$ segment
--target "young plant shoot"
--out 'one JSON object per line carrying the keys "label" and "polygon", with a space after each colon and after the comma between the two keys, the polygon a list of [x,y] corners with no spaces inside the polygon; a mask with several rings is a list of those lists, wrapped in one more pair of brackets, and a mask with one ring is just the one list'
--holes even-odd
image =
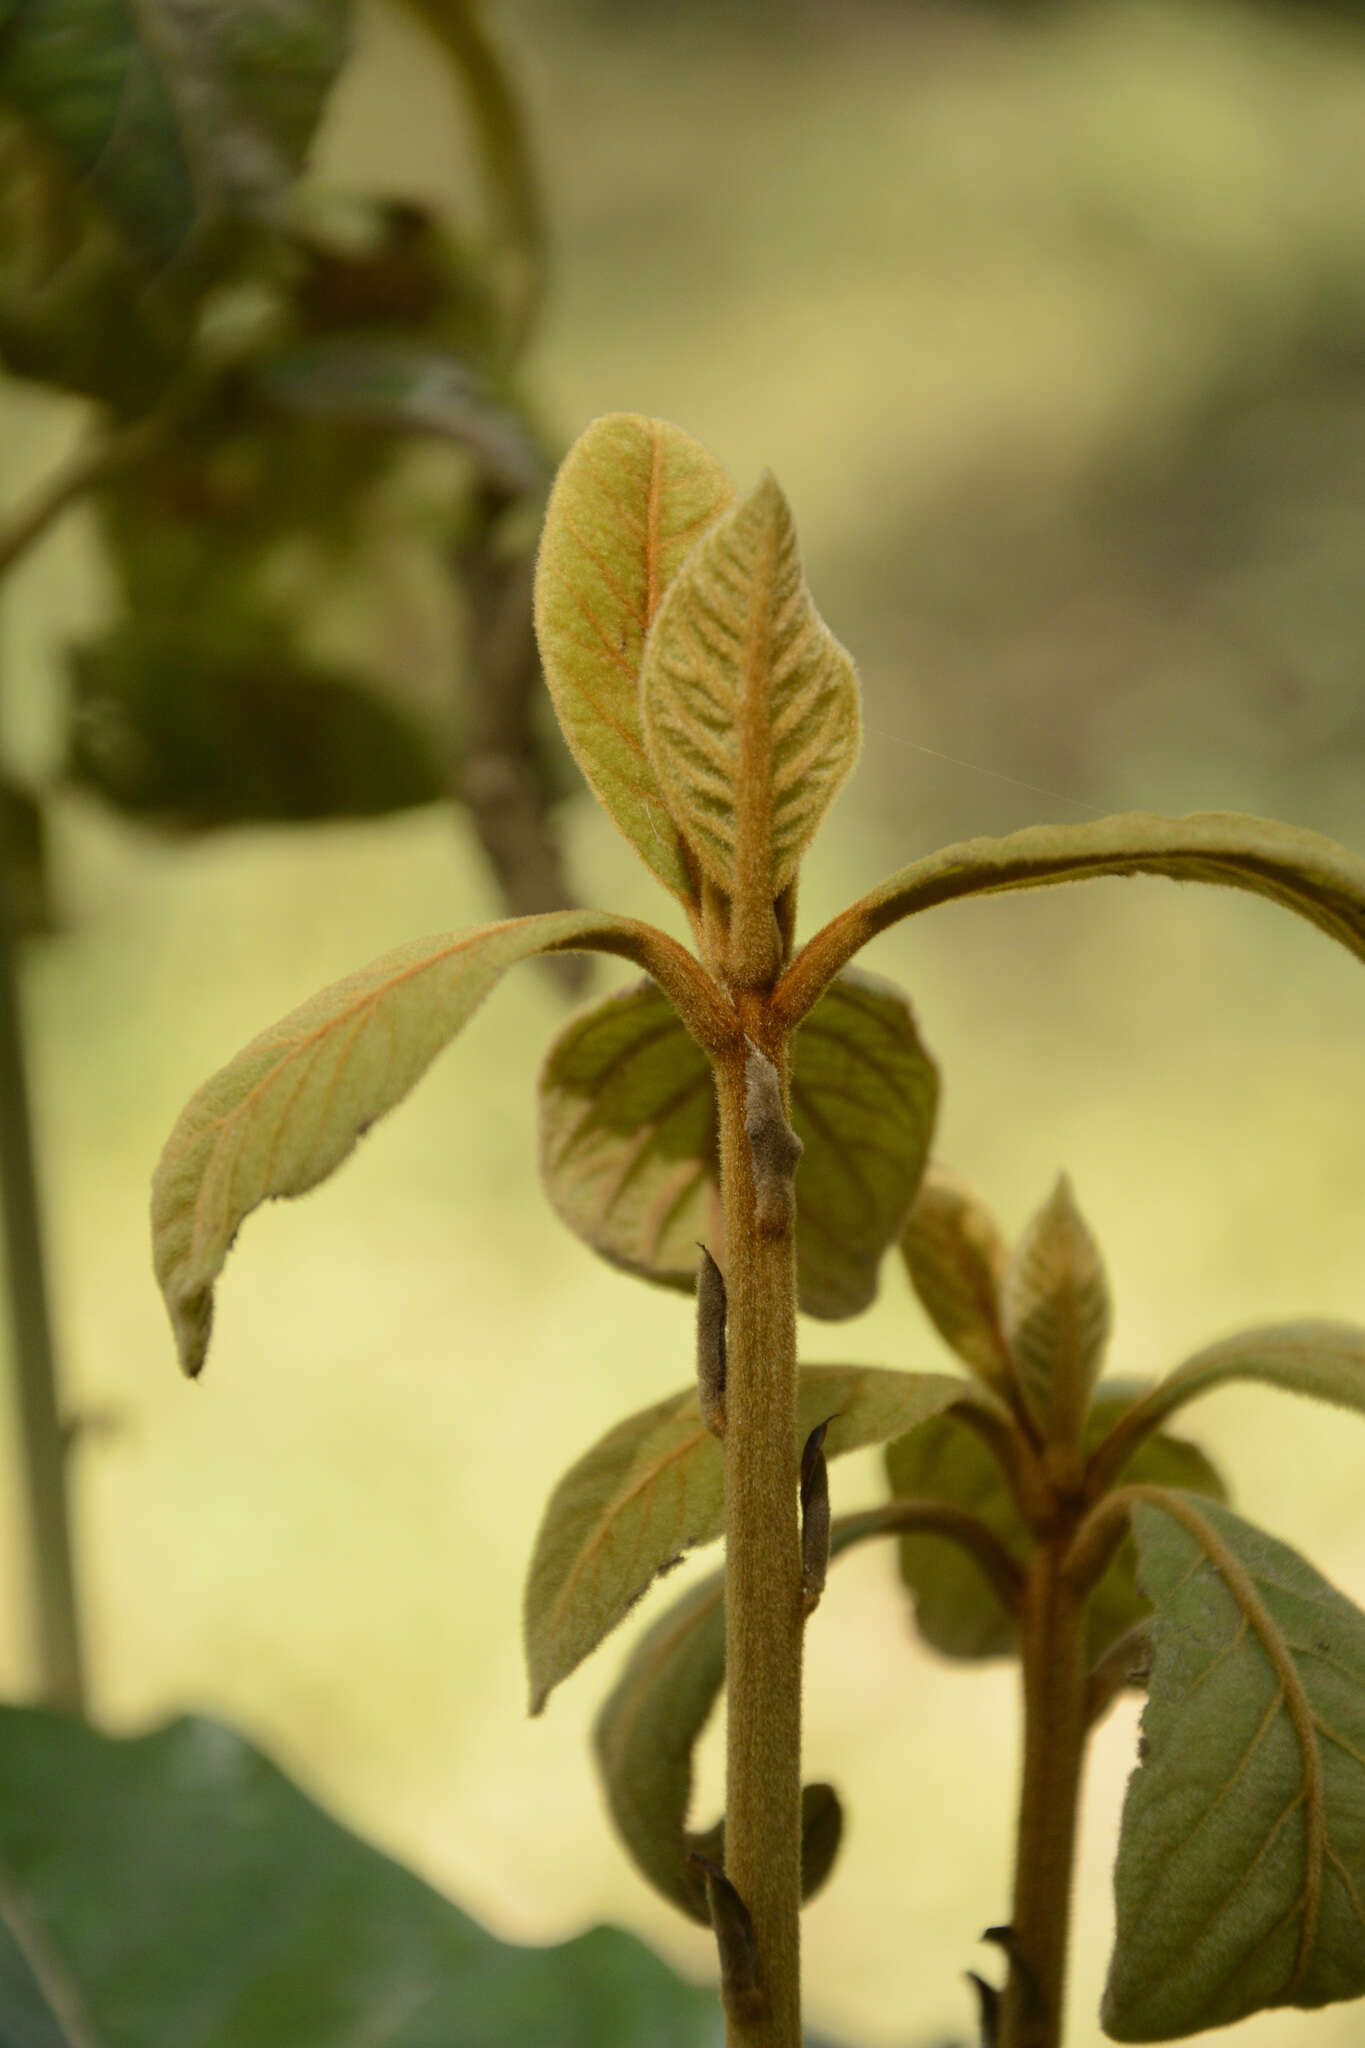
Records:
{"label": "young plant shoot", "polygon": [[[1025,1756],[1013,1920],[994,1932],[1010,1963],[1003,1994],[982,1987],[985,2037],[998,2048],[1055,2048],[1060,2039],[1076,1799],[1088,1730],[1118,1689],[1150,1671],[1144,1759],[1130,1790],[1118,1863],[1119,1938],[1103,2017],[1116,2039],[1166,2039],[1276,2003],[1316,2004],[1365,1992],[1365,1619],[1293,1554],[1232,1516],[1208,1461],[1160,1428],[1182,1401],[1239,1375],[1365,1408],[1365,1337],[1334,1325],[1302,1324],[1216,1345],[1152,1390],[1097,1384],[1110,1313],[1100,1256],[1063,1182],[1009,1259],[974,1197],[926,1171],[938,1078],[900,991],[850,965],[865,944],[898,920],[960,897],[1109,875],[1152,874],[1260,892],[1365,957],[1365,863],[1321,836],[1249,816],[1124,816],[958,844],[900,870],[796,947],[799,866],[859,750],[859,694],[852,663],[817,615],[803,579],[791,510],[771,475],[741,500],[715,459],[674,425],[616,414],[592,423],[564,461],[548,506],[535,587],[540,657],[564,734],[598,800],[687,917],[692,946],[628,916],[565,910],[411,942],[325,990],[252,1042],[193,1097],[169,1139],[153,1188],[155,1259],[186,1372],[203,1368],[217,1277],[243,1219],[264,1200],[313,1188],[410,1089],[508,967],[531,956],[593,949],[630,960],[646,978],[574,1018],[552,1047],[541,1081],[542,1167],[552,1204],[613,1265],[698,1296],[697,1383],[618,1426],[573,1466],[548,1502],[528,1577],[525,1629],[533,1711],[683,1550],[724,1534],[725,1568],[641,1640],[597,1728],[609,1807],[638,1865],[681,1909],[715,1928],[730,2048],[800,2048],[799,1906],[831,1869],[842,1821],[834,1792],[800,1779],[802,1645],[832,1558],[864,1536],[896,1534],[922,1633],[957,1657],[1018,1652],[1024,1670]],[[900,1242],[923,1302],[971,1376],[797,1364],[796,1317],[848,1318],[872,1300],[883,1255]],[[692,1746],[725,1680],[728,1778],[723,1824],[687,1831]],[[889,1444],[890,1503],[830,1522],[827,1460],[871,1442]]]}

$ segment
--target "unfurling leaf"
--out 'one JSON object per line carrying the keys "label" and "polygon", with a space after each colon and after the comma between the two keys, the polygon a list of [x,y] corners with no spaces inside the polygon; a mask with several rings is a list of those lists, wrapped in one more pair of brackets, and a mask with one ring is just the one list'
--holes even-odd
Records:
{"label": "unfurling leaf", "polygon": [[1133,1509],[1142,1583],[1154,1604],[1155,1656],[1142,1724],[1142,1761],[1128,1784],[1116,1871],[1117,1935],[1101,2019],[1113,2039],[1135,2042],[1163,2040],[1226,2025],[1269,2006],[1314,2007],[1365,1993],[1365,1615],[1291,1549],[1222,1508],[1184,1495],[1154,1493]]}
{"label": "unfurling leaf", "polygon": [[705,1246],[700,1246],[701,1262],[697,1279],[697,1348],[699,1413],[708,1431],[719,1440],[724,1438],[726,1418],[725,1402],[727,1374],[726,1332],[727,1301],[724,1280],[717,1264]]}
{"label": "unfurling leaf", "polygon": [[[693,1782],[692,1754],[723,1684],[725,1660],[724,1574],[717,1573],[698,1583],[640,1638],[595,1723],[594,1746],[611,1816],[623,1842],[642,1874],[670,1901],[703,1924],[710,1917],[700,1856],[720,1864],[724,1851],[723,1821],[701,1833],[688,1833],[686,1823]],[[830,1875],[842,1832],[842,1811],[832,1787],[817,1782],[802,1789],[802,1892],[811,1897]]]}
{"label": "unfurling leaf", "polygon": [[1179,819],[1134,812],[1080,825],[1031,827],[999,839],[979,838],[944,848],[889,877],[812,937],[789,967],[776,993],[779,1013],[795,1022],[806,1014],[827,984],[870,939],[902,919],[941,904],[972,896],[1113,876],[1150,875],[1229,886],[1260,894],[1310,921],[1361,958],[1365,958],[1365,861],[1326,837],[1274,821],[1232,813],[1198,813]]}
{"label": "unfurling leaf", "polygon": [[716,524],[693,551],[665,598],[645,648],[642,701],[646,745],[679,826],[710,880],[734,906],[728,965],[734,979],[756,985],[772,978],[779,958],[774,903],[787,887],[830,802],[856,760],[860,735],[859,693],[852,662],[822,622],[805,588],[791,512],[775,480],[766,475],[752,495]]}
{"label": "unfurling leaf", "polygon": [[[937,1535],[914,1533],[900,1538],[900,1573],[912,1596],[916,1630],[931,1647],[952,1658],[971,1661],[1013,1654],[1016,1644],[1015,1618],[977,1561],[958,1544]],[[940,1501],[973,1513],[1022,1565],[1028,1556],[1030,1539],[1001,1469],[980,1436],[952,1415],[939,1414],[903,1440],[889,1444],[885,1462],[895,1498]],[[1086,1613],[1088,1654],[1092,1664],[1150,1611],[1137,1587],[1133,1544],[1126,1538],[1090,1597]],[[1147,1438],[1124,1469],[1126,1479],[1175,1486],[1221,1498],[1226,1488],[1202,1450],[1182,1439],[1162,1434]],[[1098,1442],[1145,1391],[1145,1384],[1117,1380],[1101,1383],[1087,1422],[1087,1441]]]}
{"label": "unfurling leaf", "polygon": [[171,1134],[154,1177],[152,1211],[155,1269],[168,1305],[183,1368],[193,1376],[201,1369],[211,1331],[213,1286],[243,1219],[266,1198],[303,1194],[339,1167],[364,1131],[403,1098],[511,964],[536,954],[599,949],[658,965],[683,1000],[706,993],[705,979],[683,951],[647,925],[608,914],[567,911],[411,942],[328,987],[253,1041],[194,1094]]}
{"label": "unfurling leaf", "polygon": [[[722,1449],[700,1419],[695,1387],[620,1422],[568,1470],[547,1502],[528,1575],[524,1620],[533,1714],[542,1708],[549,1693],[615,1627],[661,1571],[692,1547],[713,1540],[723,1531]],[[896,1437],[958,1401],[986,1404],[987,1398],[965,1380],[849,1366],[810,1366],[799,1372],[798,1439],[793,1445],[792,1481],[796,1484],[799,1447],[819,1421],[832,1417],[825,1449],[829,1457]]]}
{"label": "unfurling leaf", "polygon": [[1075,1204],[1067,1175],[1060,1176],[1051,1196],[1031,1220],[1010,1259],[1002,1289],[1002,1322],[1017,1381],[1028,1407],[1050,1442],[1075,1446],[1082,1439],[1091,1391],[1098,1377],[1111,1322],[1111,1302],[1099,1248]]}
{"label": "unfurling leaf", "polygon": [[754,1189],[756,1222],[761,1234],[784,1235],[793,1229],[796,1206],[794,1178],[804,1148],[787,1121],[778,1074],[771,1061],[751,1044],[746,1059],[745,1133],[748,1141]]}
{"label": "unfurling leaf", "polygon": [[196,230],[222,217],[263,213],[300,168],[324,98],[345,53],[349,12],[344,0],[296,0],[286,9],[271,0],[238,0],[229,8],[168,4],[168,0],[46,0],[46,4],[6,8],[0,50],[0,97],[21,111],[79,182],[87,186],[125,244],[149,270],[158,271],[178,256]]}
{"label": "unfurling leaf", "polygon": [[[691,1290],[699,1263],[698,1240],[711,1236],[719,1202],[715,1096],[708,1061],[651,983],[605,999],[571,1021],[549,1052],[540,1087],[542,1172],[551,1201],[565,1223],[610,1262],[663,1284]],[[900,1229],[927,1156],[937,1102],[937,1070],[918,1038],[909,1004],[889,983],[852,971],[829,989],[795,1040],[790,1119],[804,1150],[796,1183],[798,1290],[802,1310],[828,1320],[856,1314],[874,1298],[880,1260]]]}
{"label": "unfurling leaf", "polygon": [[671,424],[631,414],[611,414],[590,424],[563,462],[549,500],[536,572],[536,628],[546,679],[568,744],[605,809],[660,880],[689,906],[698,900],[698,878],[645,750],[641,729],[640,672],[645,638],[686,554],[734,498],[725,472],[699,443]]}
{"label": "unfurling leaf", "polygon": [[925,1311],[947,1343],[977,1375],[997,1390],[1009,1384],[1012,1374],[1002,1326],[1000,1296],[1009,1252],[991,1214],[972,1191],[944,1168],[931,1164],[925,1171],[901,1240],[901,1249],[913,1287]]}

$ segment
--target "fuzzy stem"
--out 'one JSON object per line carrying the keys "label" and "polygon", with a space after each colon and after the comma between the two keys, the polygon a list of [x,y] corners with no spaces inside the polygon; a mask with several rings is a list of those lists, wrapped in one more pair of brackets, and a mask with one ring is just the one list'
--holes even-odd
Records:
{"label": "fuzzy stem", "polygon": [[79,1714],[84,1708],[84,1688],[67,1491],[65,1449],[60,1422],[40,1220],[7,862],[0,851],[0,1182],[9,1284],[9,1320],[21,1439],[33,1608],[37,1629],[42,1698],[46,1704]]}
{"label": "fuzzy stem", "polygon": [[1059,2048],[1062,2037],[1071,1891],[1080,1788],[1087,1738],[1087,1681],[1084,1622],[1085,1593],[1064,1574],[1065,1539],[1056,1536],[1041,1543],[1033,1554],[1025,1590],[1020,1630],[1025,1712],[1024,1759],[1018,1826],[1015,1886],[1009,1948],[1011,1967],[1001,2006],[999,2048]]}
{"label": "fuzzy stem", "polygon": [[800,2048],[799,1928],[801,1829],[800,1743],[803,1612],[797,1478],[797,1406],[794,1226],[760,1228],[746,1118],[745,1056],[743,1047],[717,1063],[717,1081],[727,1273],[727,1365],[725,1438],[727,1766],[725,1870],[751,1915],[764,2010],[759,2017],[733,2008],[727,2014],[727,2048]]}

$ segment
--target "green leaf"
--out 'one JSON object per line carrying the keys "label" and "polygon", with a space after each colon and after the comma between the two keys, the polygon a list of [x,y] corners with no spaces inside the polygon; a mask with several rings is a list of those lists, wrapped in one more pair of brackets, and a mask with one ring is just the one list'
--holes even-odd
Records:
{"label": "green leaf", "polygon": [[268,399],[295,412],[341,425],[445,438],[471,451],[492,484],[521,495],[543,490],[547,480],[546,462],[524,419],[467,364],[450,352],[423,344],[358,335],[336,335],[301,346],[276,357],[258,373],[256,384]]}
{"label": "green leaf", "polygon": [[[917,1630],[931,1648],[965,1662],[1015,1654],[1016,1622],[980,1566],[961,1546],[942,1537],[916,1533],[900,1539],[900,1575],[911,1593]],[[885,1463],[894,1497],[941,1501],[975,1514],[1021,1564],[1027,1560],[1031,1540],[999,1466],[980,1436],[950,1415],[938,1415],[908,1437],[889,1445]],[[1091,1597],[1087,1610],[1087,1648],[1091,1663],[1150,1610],[1137,1587],[1132,1543],[1125,1540]],[[1202,1450],[1184,1440],[1163,1434],[1151,1437],[1136,1451],[1124,1473],[1129,1480],[1176,1486],[1222,1498],[1226,1488]],[[1087,1423],[1087,1442],[1097,1442],[1140,1397],[1145,1384],[1113,1380],[1098,1388]]]}
{"label": "green leaf", "polygon": [[804,583],[791,511],[775,479],[766,475],[751,496],[714,525],[692,552],[664,599],[646,646],[641,691],[646,745],[683,834],[709,877],[726,896],[741,903],[752,895],[770,905],[794,878],[802,854],[856,758],[860,739],[859,691],[851,660],[820,619]]}
{"label": "green leaf", "polygon": [[348,676],[301,659],[281,630],[268,625],[206,635],[199,620],[156,621],[136,617],[69,651],[71,695],[67,771],[121,811],[183,829],[203,829],[256,820],[287,821],[377,815],[442,799],[449,787],[430,736],[386,698]]}
{"label": "green leaf", "polygon": [[1107,1485],[1135,1442],[1186,1403],[1236,1380],[1258,1382],[1331,1404],[1365,1412],[1365,1330],[1344,1323],[1308,1320],[1245,1331],[1199,1351],[1159,1382],[1121,1422],[1111,1446],[1103,1447],[1097,1474]]}
{"label": "green leaf", "polygon": [[411,942],[325,989],[251,1042],[194,1095],[171,1134],[154,1178],[152,1214],[155,1263],[186,1373],[199,1373],[211,1331],[213,1286],[243,1219],[265,1199],[303,1194],[335,1170],[370,1126],[403,1098],[511,964],[538,954],[589,949],[622,954],[660,974],[680,1000],[705,1007],[710,984],[682,950],[651,927],[604,913],[563,911]]}
{"label": "green leaf", "polygon": [[[694,1547],[720,1536],[723,1526],[723,1449],[701,1421],[694,1387],[621,1421],[566,1472],[547,1502],[528,1574],[523,1618],[533,1714],[541,1711],[549,1694],[620,1621],[658,1575]],[[832,1417],[824,1448],[827,1457],[902,1435],[956,1402],[983,1402],[985,1397],[962,1379],[846,1366],[810,1366],[800,1371],[797,1432],[793,1447],[792,1477],[795,1488],[801,1444],[817,1424]]]}
{"label": "green leaf", "polygon": [[[691,1290],[700,1261],[698,1241],[719,1239],[719,1178],[715,1100],[709,1062],[651,984],[609,997],[570,1021],[551,1049],[540,1082],[541,1168],[551,1201],[567,1225],[610,1262],[665,1285]],[[874,1298],[881,1258],[898,1233],[922,1170],[933,1127],[938,1087],[937,1070],[920,1043],[908,1002],[892,985],[852,971],[831,986],[795,1040],[791,1119],[804,1148],[796,1180],[798,1293],[802,1310],[830,1321],[855,1314]]]}
{"label": "green leaf", "polygon": [[1151,1494],[1133,1510],[1143,1583],[1155,1606],[1155,1646],[1139,1767],[1128,1784],[1116,1871],[1117,1937],[1101,2018],[1111,2037],[1127,2042],[1162,2040],[1223,2026],[1270,2006],[1314,2007],[1365,1993],[1365,1616],[1294,1551],[1220,1507],[1179,1494]]}
{"label": "green leaf", "polygon": [[500,1942],[416,1877],[338,1825],[235,1733],[207,1721],[182,1719],[136,1739],[111,1739],[70,1718],[0,1707],[0,2031],[8,2048],[65,2048],[97,2040],[111,2048],[161,2048],[194,2042],[225,2048],[330,2048],[363,2041],[396,2048],[480,2048],[519,2042],[567,2048],[720,2048],[723,2030],[714,1993],[685,1983],[631,1936],[603,1926],[556,1947],[519,1947]]}
{"label": "green leaf", "polygon": [[568,743],[602,805],[660,880],[689,906],[698,901],[698,878],[647,754],[641,730],[640,671],[646,635],[689,549],[733,499],[732,485],[703,446],[669,423],[630,414],[611,414],[592,423],[573,446],[559,471],[548,505],[537,567],[535,599],[536,629],[546,680]]}
{"label": "green leaf", "polygon": [[1012,1368],[1002,1329],[1000,1293],[1009,1253],[992,1215],[972,1190],[941,1166],[931,1164],[925,1171],[901,1239],[901,1251],[918,1300],[948,1345],[986,1384],[1001,1390],[1011,1382]]}
{"label": "green leaf", "polygon": [[[692,1753],[723,1684],[725,1661],[724,1574],[716,1572],[693,1588],[641,1637],[595,1723],[594,1748],[609,1810],[619,1835],[642,1875],[683,1912],[705,1924],[709,1920],[704,1877],[690,1858],[696,1852],[723,1866],[724,1821],[703,1833],[689,1833],[686,1822],[693,1782]],[[827,1783],[803,1787],[802,1896],[811,1898],[831,1873],[843,1829],[838,1797]]]}
{"label": "green leaf", "polygon": [[947,847],[899,871],[814,935],[792,963],[776,992],[780,1012],[793,1020],[805,1014],[828,981],[873,937],[904,917],[965,897],[1103,877],[1148,874],[1225,885],[1264,895],[1311,922],[1365,959],[1365,861],[1326,837],[1273,821],[1232,813],[1197,813],[1179,820],[1134,812],[1079,825],[1031,827],[999,839],[980,838]]}
{"label": "green leaf", "polygon": [[344,0],[238,0],[230,7],[188,6],[174,0],[2,0],[0,7],[0,97],[25,115],[92,193],[124,242],[148,269],[160,270],[178,256],[196,233],[214,220],[265,214],[300,168],[325,97],[345,54],[349,7]]}
{"label": "green leaf", "polygon": [[1051,1443],[1078,1444],[1083,1434],[1090,1395],[1099,1373],[1111,1326],[1110,1295],[1099,1249],[1073,1199],[1069,1179],[1063,1173],[1048,1200],[1028,1224],[1008,1264],[1002,1288],[1002,1319],[1016,1378],[1031,1413]]}

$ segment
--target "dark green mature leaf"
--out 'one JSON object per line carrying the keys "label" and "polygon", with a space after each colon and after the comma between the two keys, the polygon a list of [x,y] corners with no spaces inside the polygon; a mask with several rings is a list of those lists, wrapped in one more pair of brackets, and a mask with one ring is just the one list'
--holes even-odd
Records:
{"label": "dark green mature leaf", "polygon": [[[547,1502],[528,1575],[524,1618],[532,1713],[540,1712],[549,1693],[614,1628],[659,1574],[691,1548],[720,1536],[723,1526],[723,1449],[700,1419],[696,1389],[691,1388],[620,1422],[569,1469]],[[985,1403],[988,1398],[963,1379],[844,1366],[809,1366],[800,1372],[797,1435],[793,1445],[792,1481],[796,1485],[800,1448],[813,1427],[832,1417],[824,1448],[827,1457],[902,1435],[957,1401]]]}
{"label": "dark green mature leaf", "polygon": [[1002,1288],[1002,1318],[1015,1376],[1029,1409],[1049,1442],[1076,1445],[1083,1435],[1091,1391],[1098,1377],[1111,1325],[1110,1295],[1099,1248],[1074,1202],[1068,1178],[1063,1173],[1048,1200],[1028,1224],[1009,1261]]}
{"label": "dark green mature leaf", "polygon": [[944,1340],[981,1379],[997,1389],[1009,1384],[1013,1373],[1003,1332],[1000,1293],[1009,1253],[993,1217],[973,1191],[940,1165],[932,1164],[925,1171],[901,1239],[901,1252],[918,1299]]}
{"label": "dark green mature leaf", "polygon": [[[540,1080],[542,1174],[555,1209],[576,1233],[611,1262],[665,1285],[691,1290],[700,1261],[698,1240],[718,1240],[718,1163],[714,1091],[708,1061],[651,984],[610,997],[570,1022],[552,1047]],[[938,1096],[937,1070],[918,1038],[908,1002],[891,984],[851,971],[829,989],[795,1040],[791,1120],[804,1148],[796,1180],[798,1295],[802,1310],[828,1320],[856,1314],[874,1297],[880,1259],[899,1231],[927,1157]]]}
{"label": "dark green mature leaf", "polygon": [[1137,2042],[1167,2039],[1225,2025],[1271,2005],[1314,2007],[1365,1993],[1365,1616],[1293,1550],[1220,1507],[1179,1493],[1142,1499],[1133,1510],[1143,1584],[1155,1606],[1155,1653],[1143,1723],[1142,1760],[1127,1789],[1116,1874],[1117,1938],[1101,2018],[1113,2039]]}
{"label": "dark green mature leaf", "polygon": [[64,2048],[97,2040],[103,2047],[332,2048],[382,2040],[385,2048],[637,2048],[720,2048],[723,2030],[714,1994],[684,1983],[634,1938],[604,1926],[554,1948],[517,1948],[494,1938],[420,1880],[340,1827],[239,1736],[210,1722],[183,1719],[135,1740],[112,1740],[65,1716],[0,1707],[0,2035],[8,2048]]}
{"label": "dark green mature leaf", "polygon": [[[700,1582],[639,1640],[595,1724],[593,1743],[611,1817],[634,1862],[650,1883],[689,1916],[706,1924],[709,1919],[705,1879],[690,1857],[696,1852],[723,1866],[724,1821],[703,1833],[689,1833],[686,1822],[693,1782],[692,1753],[723,1684],[725,1660],[725,1618],[722,1572]],[[829,1876],[843,1829],[839,1800],[830,1786],[816,1782],[803,1788],[802,1897],[811,1898]]]}
{"label": "dark green mature leaf", "polygon": [[154,1177],[152,1212],[155,1263],[185,1372],[195,1375],[203,1365],[211,1328],[214,1284],[243,1220],[261,1201],[304,1193],[336,1170],[368,1128],[405,1096],[510,965],[541,954],[593,950],[622,955],[647,968],[704,1022],[712,986],[682,948],[650,926],[605,913],[564,911],[413,941],[326,988],[259,1036],[198,1090],[176,1123]]}
{"label": "dark green mature leaf", "polygon": [[192,619],[164,621],[128,620],[69,652],[73,688],[68,771],[120,810],[180,828],[202,829],[250,821],[288,821],[375,815],[440,800],[449,788],[432,739],[388,700],[349,677],[301,660],[280,628],[267,627],[209,639]]}
{"label": "dark green mature leaf", "polygon": [[20,111],[89,188],[120,236],[148,269],[158,271],[179,255],[196,231],[216,219],[261,215],[300,168],[325,97],[345,53],[348,0],[236,0],[232,6],[204,6],[173,0],[0,0],[0,98]]}
{"label": "dark green mature leaf", "polygon": [[[930,1646],[951,1658],[971,1661],[1014,1654],[1016,1623],[980,1566],[960,1545],[935,1535],[911,1534],[900,1538],[900,1575],[912,1594],[916,1630]],[[946,1413],[933,1418],[907,1438],[890,1444],[885,1457],[892,1491],[896,1498],[940,1500],[974,1513],[1021,1563],[1028,1557],[1029,1537],[998,1464],[978,1434]],[[1150,1610],[1137,1587],[1133,1546],[1127,1539],[1091,1596],[1087,1612],[1087,1648],[1091,1663]],[[1148,1438],[1124,1469],[1126,1479],[1180,1487],[1221,1498],[1226,1492],[1220,1476],[1201,1450],[1182,1439],[1161,1434]],[[1145,1391],[1145,1384],[1113,1380],[1097,1389],[1087,1427],[1087,1443],[1096,1443]]]}
{"label": "dark green mature leaf", "polygon": [[492,483],[515,494],[542,491],[548,482],[548,466],[523,417],[494,393],[474,368],[448,352],[428,345],[361,335],[338,335],[302,346],[276,357],[258,374],[257,385],[269,399],[296,412],[348,426],[438,437],[470,450]]}

